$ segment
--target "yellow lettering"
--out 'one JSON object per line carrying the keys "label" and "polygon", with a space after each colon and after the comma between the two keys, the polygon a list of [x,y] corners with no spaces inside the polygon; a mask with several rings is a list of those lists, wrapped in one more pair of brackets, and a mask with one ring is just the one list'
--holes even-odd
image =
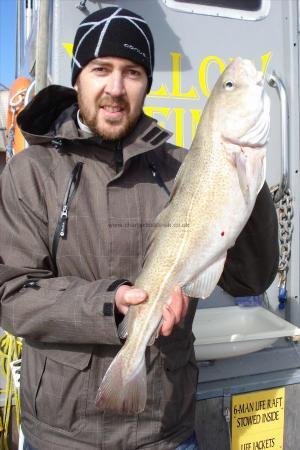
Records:
{"label": "yellow lettering", "polygon": [[173,110],[175,114],[175,144],[178,146],[183,147],[184,145],[184,126],[183,128],[184,123],[184,119],[185,111],[183,108],[173,108]]}
{"label": "yellow lettering", "polygon": [[188,92],[182,92],[182,74],[181,65],[182,53],[170,52],[172,60],[172,91],[170,94],[167,88],[163,83],[158,90],[154,91],[150,91],[149,96],[162,97],[188,98],[189,99],[198,99],[199,97],[196,89],[193,85]]}
{"label": "yellow lettering", "polygon": [[170,54],[172,58],[172,77],[173,89],[171,94],[173,97],[186,98],[199,98],[198,94],[196,90],[192,85],[191,89],[188,92],[184,93],[182,91],[182,82],[181,73],[182,75],[181,67],[181,63],[182,53],[170,52]]}
{"label": "yellow lettering", "polygon": [[151,90],[148,95],[148,96],[152,97],[169,97],[170,94],[169,93],[167,88],[163,83],[160,88],[158,90],[154,91]]}
{"label": "yellow lettering", "polygon": [[[193,85],[188,92],[183,92],[182,81],[182,70],[181,65],[182,53],[170,52],[172,60],[172,92],[170,93],[166,85],[162,84],[157,90],[150,91],[148,95],[150,97],[157,97],[168,98],[173,97],[183,99],[199,99],[199,95],[196,88]],[[210,55],[203,59],[200,65],[198,75],[199,84],[202,92],[206,97],[209,97],[210,91],[208,83],[209,79],[209,68],[211,64],[218,64],[220,75],[226,67],[225,63],[222,59],[215,55]],[[261,71],[265,74],[272,57],[272,52],[270,51],[261,56]],[[71,59],[72,57],[73,43],[61,43]],[[236,58],[230,57],[229,62],[233,61]],[[194,134],[195,130],[195,126],[194,124],[192,133]]]}
{"label": "yellow lettering", "polygon": [[208,86],[208,74],[209,66],[214,63],[218,65],[219,66],[220,74],[223,72],[226,66],[223,60],[216,56],[206,56],[208,57],[204,58],[200,65],[199,70],[199,82],[202,92],[207,98],[210,94],[210,90]]}
{"label": "yellow lettering", "polygon": [[[151,117],[155,118],[156,113],[157,114],[161,114],[162,115],[168,120],[169,117],[172,110],[170,109],[172,108],[165,107],[145,106],[143,107],[145,114]],[[166,128],[166,126],[165,122],[158,122],[159,126]]]}
{"label": "yellow lettering", "polygon": [[150,91],[148,95],[158,97],[166,97],[187,98],[199,98],[196,88],[192,86],[190,90],[186,93],[182,92],[181,62],[182,54],[174,52],[170,52],[172,60],[172,91],[170,94],[167,88],[163,83],[158,90],[154,91]]}
{"label": "yellow lettering", "polygon": [[192,139],[194,138],[198,124],[200,121],[201,116],[202,112],[202,110],[196,110],[192,109],[190,110],[191,114],[191,119],[192,117],[191,125],[192,131],[191,129],[192,135]]}
{"label": "yellow lettering", "polygon": [[[182,147],[185,145],[185,134],[184,121],[185,115],[187,111],[183,108],[173,108],[154,106],[145,106],[144,109],[145,114],[149,116],[157,119],[161,116],[163,116],[165,120],[158,122],[159,126],[166,128],[171,125],[167,123],[170,119],[171,114],[174,113],[175,123],[174,130],[175,128],[175,144]],[[191,134],[193,140],[196,132],[197,126],[200,121],[202,110],[194,109],[190,109],[189,111],[191,115]]]}

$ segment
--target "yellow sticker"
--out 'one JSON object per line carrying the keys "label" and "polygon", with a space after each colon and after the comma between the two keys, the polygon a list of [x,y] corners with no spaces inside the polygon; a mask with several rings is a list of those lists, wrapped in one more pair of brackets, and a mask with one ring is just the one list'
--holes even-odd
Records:
{"label": "yellow sticker", "polygon": [[236,395],[232,397],[232,446],[231,450],[263,450],[268,449],[279,450],[283,449],[284,414],[285,400],[285,388],[279,388],[275,389],[259,391],[240,395]]}

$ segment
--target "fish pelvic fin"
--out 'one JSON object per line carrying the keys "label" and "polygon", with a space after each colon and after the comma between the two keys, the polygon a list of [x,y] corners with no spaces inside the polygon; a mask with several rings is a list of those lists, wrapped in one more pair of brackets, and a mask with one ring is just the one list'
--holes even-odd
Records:
{"label": "fish pelvic fin", "polygon": [[159,336],[160,334],[160,330],[162,325],[165,319],[161,318],[157,327],[154,331],[149,340],[147,346],[152,346],[156,340]]}
{"label": "fish pelvic fin", "polygon": [[120,339],[125,339],[128,337],[129,319],[129,313],[127,313],[122,321],[118,326],[118,335]]}
{"label": "fish pelvic fin", "polygon": [[107,371],[97,392],[95,403],[98,408],[102,411],[110,410],[119,414],[135,415],[140,413],[145,409],[147,397],[147,384],[146,373],[145,354],[143,353],[138,361],[132,366],[132,370],[128,371],[128,364],[132,364],[132,359],[130,362],[126,353],[126,346],[121,350],[117,355],[112,362]]}
{"label": "fish pelvic fin", "polygon": [[183,288],[184,293],[189,296],[192,297],[203,299],[207,298],[212,292],[216,286],[220,278],[223,271],[227,253],[226,253],[202,272],[194,279],[191,282],[184,285]]}

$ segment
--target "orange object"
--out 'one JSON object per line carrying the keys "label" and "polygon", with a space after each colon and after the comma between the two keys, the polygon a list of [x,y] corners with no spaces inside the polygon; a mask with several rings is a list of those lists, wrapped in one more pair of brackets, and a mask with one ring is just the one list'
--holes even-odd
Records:
{"label": "orange object", "polygon": [[16,122],[17,116],[24,108],[24,103],[26,92],[31,82],[28,78],[23,77],[19,77],[12,83],[9,94],[9,102],[7,118],[6,129],[6,139],[7,157],[10,157],[24,149],[26,143],[24,138]]}

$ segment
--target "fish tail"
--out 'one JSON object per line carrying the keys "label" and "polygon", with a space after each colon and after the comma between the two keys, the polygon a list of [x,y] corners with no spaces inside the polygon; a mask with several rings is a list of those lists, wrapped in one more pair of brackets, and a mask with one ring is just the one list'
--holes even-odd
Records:
{"label": "fish tail", "polygon": [[[147,396],[147,388],[146,371],[145,356],[144,351],[134,365],[132,360],[129,361],[125,347],[117,354],[107,371],[98,390],[95,402],[97,407],[102,411],[106,410],[110,410],[120,414],[137,414],[142,412],[145,408]],[[128,371],[128,364],[133,366]]]}

